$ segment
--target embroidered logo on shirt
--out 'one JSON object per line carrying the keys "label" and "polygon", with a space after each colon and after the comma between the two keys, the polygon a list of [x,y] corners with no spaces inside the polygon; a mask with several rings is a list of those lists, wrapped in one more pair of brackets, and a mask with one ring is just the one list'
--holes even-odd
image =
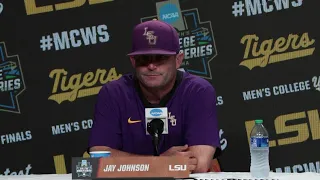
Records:
{"label": "embroidered logo on shirt", "polygon": [[137,123],[142,121],[140,120],[131,120],[131,117],[129,117],[128,122],[130,124],[132,124]]}
{"label": "embroidered logo on shirt", "polygon": [[175,119],[175,115],[171,115],[171,112],[169,112],[168,115],[168,119],[169,119],[172,126],[176,126],[176,121],[178,120]]}

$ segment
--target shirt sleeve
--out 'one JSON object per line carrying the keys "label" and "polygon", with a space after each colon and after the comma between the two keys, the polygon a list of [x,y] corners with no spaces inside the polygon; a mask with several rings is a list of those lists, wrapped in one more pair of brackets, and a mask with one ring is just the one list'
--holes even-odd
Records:
{"label": "shirt sleeve", "polygon": [[90,132],[89,141],[89,148],[95,146],[106,146],[115,149],[122,149],[122,136],[121,129],[119,108],[112,98],[113,96],[109,93],[108,86],[104,85],[101,89],[98,95],[97,102],[95,106],[93,125]]}
{"label": "shirt sleeve", "polygon": [[187,113],[185,131],[185,138],[186,143],[190,146],[197,145],[207,145],[212,146],[217,148],[216,152],[219,151],[220,153],[220,143],[218,123],[217,117],[216,96],[214,88],[211,86],[207,86],[205,87],[197,88],[190,96],[187,107]]}

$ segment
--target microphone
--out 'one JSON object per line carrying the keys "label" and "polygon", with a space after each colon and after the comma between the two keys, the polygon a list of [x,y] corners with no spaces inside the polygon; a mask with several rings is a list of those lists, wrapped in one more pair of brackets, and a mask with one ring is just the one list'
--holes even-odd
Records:
{"label": "microphone", "polygon": [[162,133],[163,134],[168,134],[168,112],[167,107],[159,107],[157,108],[145,108],[145,116],[146,120],[145,121],[145,125],[146,135],[151,135],[154,148],[154,156],[159,156],[159,149],[158,147],[161,140]]}
{"label": "microphone", "polygon": [[159,143],[160,142],[162,133],[164,129],[164,122],[160,119],[154,119],[147,123],[147,129],[148,133],[152,136],[152,140],[154,148],[154,156],[158,156],[160,155],[158,147]]}

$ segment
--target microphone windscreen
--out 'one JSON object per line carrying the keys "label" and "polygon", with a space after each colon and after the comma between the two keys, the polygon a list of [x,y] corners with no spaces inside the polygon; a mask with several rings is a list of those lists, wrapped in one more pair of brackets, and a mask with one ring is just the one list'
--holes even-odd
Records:
{"label": "microphone windscreen", "polygon": [[154,135],[155,133],[159,134],[163,134],[162,133],[164,129],[164,122],[160,119],[154,119],[148,123],[147,126],[147,132],[148,130],[149,134]]}

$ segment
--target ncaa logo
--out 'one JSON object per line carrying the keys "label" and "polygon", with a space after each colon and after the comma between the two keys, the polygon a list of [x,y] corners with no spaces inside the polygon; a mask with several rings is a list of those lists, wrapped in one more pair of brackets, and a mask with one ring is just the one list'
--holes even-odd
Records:
{"label": "ncaa logo", "polygon": [[163,6],[159,9],[160,19],[161,20],[170,24],[176,22],[179,18],[179,11],[176,5],[174,4],[169,3]]}
{"label": "ncaa logo", "polygon": [[160,109],[152,109],[150,112],[151,115],[154,116],[158,116],[162,115],[163,111]]}
{"label": "ncaa logo", "polygon": [[178,32],[180,41],[180,52],[184,52],[184,60],[181,65],[180,68],[189,73],[208,79],[212,79],[212,74],[210,62],[217,56],[217,49],[215,43],[215,36],[214,38],[211,22],[210,20],[202,21],[197,8],[181,10],[180,5],[181,0],[164,0],[162,1],[156,2],[156,7],[157,11],[156,15],[149,16],[141,18],[141,22],[152,20],[155,18],[172,25]]}

